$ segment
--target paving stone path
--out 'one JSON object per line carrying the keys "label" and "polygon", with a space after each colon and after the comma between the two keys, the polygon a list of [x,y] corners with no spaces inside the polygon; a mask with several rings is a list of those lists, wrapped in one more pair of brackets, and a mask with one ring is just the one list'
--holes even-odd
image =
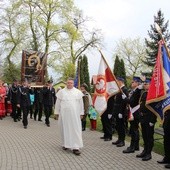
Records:
{"label": "paving stone path", "polygon": [[[44,118],[42,122],[34,121],[33,119],[29,119],[29,125],[27,129],[24,129],[21,122],[15,122],[9,117],[7,117],[0,121],[0,170],[94,170],[98,169],[101,170],[157,170],[165,169],[163,165],[158,165],[156,161],[162,159],[162,156],[155,153],[152,154],[152,160],[145,162],[140,159],[137,159],[135,155],[139,153],[139,151],[131,154],[123,154],[122,150],[126,148],[130,143],[126,142],[126,147],[118,148],[112,145],[110,141],[105,142],[101,139],[102,133],[100,132],[87,130],[83,132],[83,138],[84,146],[81,150],[82,152],[81,156],[76,156],[69,150],[65,151],[61,149],[60,142],[60,136],[58,126],[58,122],[50,118],[51,123],[51,127],[47,127],[44,123]],[[117,137],[113,137],[113,141],[115,141]]]}

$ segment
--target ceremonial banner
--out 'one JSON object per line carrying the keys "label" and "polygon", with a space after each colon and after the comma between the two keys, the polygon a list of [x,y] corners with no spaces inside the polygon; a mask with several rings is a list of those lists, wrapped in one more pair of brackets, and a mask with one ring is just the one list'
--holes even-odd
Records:
{"label": "ceremonial banner", "polygon": [[95,87],[95,92],[93,98],[93,105],[98,113],[101,115],[106,110],[107,106],[107,101],[109,97],[119,92],[120,90],[120,89],[117,84],[116,79],[111,70],[106,62],[105,58],[104,57],[100,51],[101,55],[101,58],[98,71],[97,79]]}
{"label": "ceremonial banner", "polygon": [[47,67],[47,54],[40,52],[34,51],[28,50],[30,51],[23,50],[22,55],[21,75],[21,80],[27,79],[33,85],[43,85],[45,82],[45,74]]}
{"label": "ceremonial banner", "polygon": [[146,106],[154,113],[163,120],[165,111],[169,109],[170,109],[170,60],[168,57],[168,55],[165,47],[162,41],[160,41],[159,46],[157,58],[156,63],[154,68],[150,86],[148,93],[146,102]]}

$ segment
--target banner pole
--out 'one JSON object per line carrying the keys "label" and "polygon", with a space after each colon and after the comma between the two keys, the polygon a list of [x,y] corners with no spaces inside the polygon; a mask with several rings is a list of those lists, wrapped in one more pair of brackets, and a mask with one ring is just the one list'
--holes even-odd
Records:
{"label": "banner pole", "polygon": [[156,30],[161,37],[162,40],[165,46],[166,51],[169,59],[170,59],[170,56],[167,45],[166,46],[166,42],[163,36],[160,26],[155,22],[155,26]]}
{"label": "banner pole", "polygon": [[80,89],[80,61],[82,60],[78,59],[78,89]]}

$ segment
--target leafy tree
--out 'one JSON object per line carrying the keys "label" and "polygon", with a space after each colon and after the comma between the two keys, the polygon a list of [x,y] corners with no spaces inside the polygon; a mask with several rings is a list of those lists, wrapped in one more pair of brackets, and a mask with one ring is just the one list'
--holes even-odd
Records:
{"label": "leafy tree", "polygon": [[[23,43],[26,31],[26,27],[25,23],[20,21],[21,14],[18,9],[19,5],[18,3],[11,5],[3,9],[0,9],[4,12],[2,12],[0,25],[1,25],[0,29],[1,39],[0,43],[1,49],[3,52],[1,56],[2,58],[6,58],[4,60],[4,66],[5,70],[4,73],[7,77],[7,81],[9,78],[9,80],[15,77],[18,72],[20,72],[20,68],[17,67],[18,63],[15,57],[19,52],[22,47],[22,43]],[[8,73],[9,75],[6,74]]]}
{"label": "leafy tree", "polygon": [[75,65],[76,60],[88,49],[93,48],[93,49],[96,48],[96,45],[100,45],[101,37],[99,30],[94,30],[90,31],[86,29],[85,22],[89,21],[82,15],[81,11],[77,10],[75,13],[70,16],[67,17],[63,26],[63,28],[65,32],[65,43],[63,47],[65,46],[64,51],[68,53],[68,56]]}
{"label": "leafy tree", "polygon": [[115,60],[113,72],[116,77],[117,77],[121,76],[120,63],[120,61],[118,55],[116,55],[116,59]]}
{"label": "leafy tree", "polygon": [[29,41],[31,41],[30,44],[32,48],[32,50],[37,51],[41,50],[40,49],[40,44],[39,40],[40,41],[38,37],[39,37],[39,31],[37,23],[35,22],[36,18],[39,15],[36,12],[36,7],[33,2],[32,0],[27,0],[29,1],[25,1],[25,5],[28,5],[29,10],[28,10],[29,12],[25,15],[27,15],[29,19],[29,23],[30,29],[32,36],[32,40]]}
{"label": "leafy tree", "polygon": [[125,82],[126,85],[126,73],[125,68],[124,61],[125,60],[121,59],[120,64],[121,73],[121,77],[124,78]]}
{"label": "leafy tree", "polygon": [[88,87],[88,89],[86,90],[90,91],[90,80],[89,71],[88,64],[88,60],[86,55],[84,55],[82,60],[83,64],[83,69],[84,77],[83,75],[84,79],[84,82],[81,83],[86,83]]}
{"label": "leafy tree", "polygon": [[[156,29],[154,25],[154,24],[150,26],[152,30],[148,31],[149,38],[145,38],[146,48],[147,46],[146,53],[147,53],[146,62],[145,62],[148,66],[152,66],[152,68],[155,64],[158,50],[158,43],[161,39],[161,38]],[[164,15],[160,9],[159,11],[158,11],[156,16],[154,16],[154,23],[157,23],[160,27],[164,38],[167,43],[168,45],[170,41],[170,34],[168,30],[168,27],[169,21],[166,21],[165,23]]]}
{"label": "leafy tree", "polygon": [[20,76],[21,74],[20,67],[22,66],[18,65],[14,64],[15,63],[10,63],[10,66],[7,61],[5,64],[5,67],[3,71],[3,75],[2,77],[3,81],[8,83],[12,83],[14,79],[16,79],[20,80]]}
{"label": "leafy tree", "polygon": [[79,71],[80,84],[84,83],[84,67],[83,58],[81,55],[78,59],[78,63],[77,61],[78,65],[77,63],[77,68]]}
{"label": "leafy tree", "polygon": [[120,39],[120,40],[117,44],[115,51],[115,57],[116,55],[120,56],[121,59],[124,59],[124,61],[126,64],[125,66],[127,75],[131,77],[133,77],[135,75],[140,74],[142,70],[146,70],[150,69],[146,67],[143,63],[144,59],[145,61],[146,54],[146,50],[144,42],[139,38],[132,39],[128,38],[126,39]]}
{"label": "leafy tree", "polygon": [[113,72],[116,77],[120,77],[124,78],[125,82],[126,85],[126,74],[125,67],[123,59],[120,59],[120,61],[118,55],[116,55],[116,59],[115,60]]}
{"label": "leafy tree", "polygon": [[63,66],[62,71],[61,69],[62,76],[62,80],[65,81],[70,77],[75,77],[75,65],[71,62],[67,61],[69,62],[66,62]]}
{"label": "leafy tree", "polygon": [[[63,28],[64,32],[63,37],[56,40],[60,45],[57,53],[58,55],[51,58],[52,59],[50,63],[57,69],[61,69],[59,68],[62,67],[65,60],[72,62],[75,65],[76,62],[83,53],[88,50],[96,48],[96,46],[100,44],[101,38],[99,30],[93,30],[91,31],[87,30],[86,25],[85,27],[85,22],[87,22],[86,17],[85,19],[79,10],[76,11],[76,12],[69,16],[64,20]],[[59,58],[60,62],[61,63],[56,63]],[[58,59],[55,58],[57,57]]]}
{"label": "leafy tree", "polygon": [[90,91],[90,80],[89,71],[88,64],[88,60],[86,55],[82,56],[84,57],[80,56],[78,60],[79,64],[80,78],[80,84],[86,83],[88,87],[88,89],[86,90]]}

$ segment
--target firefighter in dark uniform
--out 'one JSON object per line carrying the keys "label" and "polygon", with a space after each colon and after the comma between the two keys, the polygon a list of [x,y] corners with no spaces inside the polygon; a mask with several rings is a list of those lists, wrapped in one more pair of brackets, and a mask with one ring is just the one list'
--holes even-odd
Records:
{"label": "firefighter in dark uniform", "polygon": [[48,84],[44,87],[43,88],[43,102],[44,106],[45,120],[45,125],[46,123],[47,127],[50,127],[50,123],[49,119],[52,114],[52,110],[54,105],[55,105],[56,99],[55,90],[52,86],[52,81],[49,80],[47,83]]}
{"label": "firefighter in dark uniform", "polygon": [[41,120],[42,116],[43,104],[43,92],[42,88],[38,88],[38,87],[34,89],[35,99],[34,103],[35,105],[34,118],[35,122],[37,118],[37,113],[38,115],[38,121],[43,121]]}
{"label": "firefighter in dark uniform", "polygon": [[160,161],[156,161],[160,164],[168,164],[164,166],[166,167],[164,168],[170,169],[170,110],[167,110],[164,114],[164,120],[163,124],[164,134],[163,139],[164,137],[164,158]]}
{"label": "firefighter in dark uniform", "polygon": [[31,103],[30,96],[31,93],[32,95],[32,91],[30,86],[29,88],[28,81],[26,80],[24,80],[22,84],[23,85],[19,87],[17,98],[18,98],[17,103],[18,103],[17,106],[20,107],[23,113],[23,118],[22,122],[25,129],[27,129],[28,121],[28,116]]}
{"label": "firefighter in dark uniform", "polygon": [[11,115],[15,123],[16,122],[18,121],[16,120],[20,121],[20,115],[19,115],[21,111],[20,112],[20,108],[17,107],[17,96],[19,88],[18,85],[18,81],[16,80],[14,80],[12,85],[9,90],[9,92],[7,98],[7,102],[12,104],[12,113]]}
{"label": "firefighter in dark uniform", "polygon": [[[131,139],[130,146],[125,150],[123,150],[123,153],[132,153],[136,151],[134,150],[139,150],[139,101],[141,94],[141,86],[139,86],[141,82],[141,79],[138,77],[134,77],[131,86],[132,90],[129,95],[129,98],[125,98],[124,101],[125,99],[128,103],[131,109],[131,111],[133,115],[133,120],[130,121],[130,131]],[[123,98],[123,95],[122,96]]]}
{"label": "firefighter in dark uniform", "polygon": [[104,139],[104,141],[108,141],[112,140],[112,122],[113,118],[112,120],[113,113],[114,97],[115,96],[112,96],[108,99],[107,104],[107,108],[105,112],[101,115],[101,120],[103,128],[104,136],[99,138]]}
{"label": "firefighter in dark uniform", "polygon": [[154,143],[154,126],[156,122],[156,115],[154,114],[145,106],[146,102],[147,95],[150,83],[150,79],[146,79],[144,83],[144,90],[141,95],[140,101],[140,119],[142,134],[142,136],[144,144],[144,150],[139,154],[135,156],[138,158],[142,158],[143,161],[147,161],[151,159],[152,158],[151,153]]}
{"label": "firefighter in dark uniform", "polygon": [[127,104],[126,99],[125,101],[122,97],[122,93],[128,97],[128,92],[127,88],[126,88],[124,83],[124,79],[120,77],[118,77],[117,80],[118,84],[122,91],[122,92],[119,93],[115,95],[114,102],[114,116],[116,119],[116,124],[118,136],[118,140],[116,142],[112,142],[112,144],[118,146],[116,147],[121,147],[125,145],[125,120],[124,120],[126,115],[127,109]]}

